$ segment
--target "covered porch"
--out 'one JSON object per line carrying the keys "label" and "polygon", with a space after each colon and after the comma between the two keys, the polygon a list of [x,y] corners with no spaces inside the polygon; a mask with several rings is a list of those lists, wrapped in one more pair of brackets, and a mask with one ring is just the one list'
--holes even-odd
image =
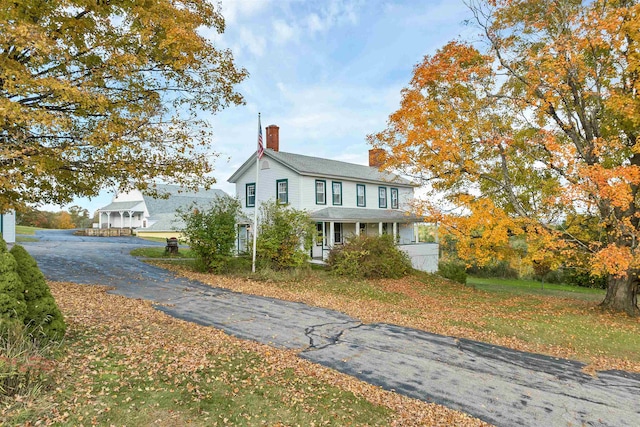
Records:
{"label": "covered porch", "polygon": [[147,221],[145,217],[144,204],[139,201],[132,201],[130,202],[114,202],[105,207],[98,210],[98,228],[102,229],[119,228],[123,229],[126,228],[130,229],[139,228],[143,228],[147,226]]}
{"label": "covered porch", "polygon": [[336,245],[343,244],[349,237],[361,235],[373,236],[385,234],[390,234],[399,245],[412,244],[419,242],[417,223],[419,219],[414,215],[405,212],[394,210],[382,210],[330,207],[311,213],[312,220],[316,222],[316,228],[317,232],[311,254],[313,259],[322,260],[327,259],[329,251]]}

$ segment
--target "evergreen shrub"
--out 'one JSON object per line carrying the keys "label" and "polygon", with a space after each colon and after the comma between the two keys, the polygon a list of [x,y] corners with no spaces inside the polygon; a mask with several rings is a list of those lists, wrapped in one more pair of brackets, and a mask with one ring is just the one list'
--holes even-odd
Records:
{"label": "evergreen shrub", "polygon": [[14,257],[8,252],[6,242],[0,236],[0,335],[3,335],[16,324],[23,324],[27,310],[27,306],[24,297],[24,287],[21,279],[17,271],[17,263]]}
{"label": "evergreen shrub", "polygon": [[39,268],[34,258],[20,245],[14,245],[10,252],[17,262],[17,270],[24,286],[24,297],[26,304],[26,313],[24,322],[28,329],[35,338],[49,340],[58,341],[62,339],[66,330],[66,325],[63,317],[53,297],[43,274]]}

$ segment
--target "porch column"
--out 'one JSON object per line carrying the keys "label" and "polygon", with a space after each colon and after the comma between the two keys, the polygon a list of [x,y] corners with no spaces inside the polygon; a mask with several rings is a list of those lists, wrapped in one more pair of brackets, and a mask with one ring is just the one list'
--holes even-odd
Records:
{"label": "porch column", "polygon": [[133,211],[128,211],[130,219],[129,223],[129,228],[131,229],[133,228],[132,225],[132,219]]}
{"label": "porch column", "polygon": [[356,222],[355,225],[356,229],[355,230],[355,235],[358,236],[360,235],[360,222]]}
{"label": "porch column", "polygon": [[124,228],[124,211],[119,211],[119,213],[121,217],[120,228]]}
{"label": "porch column", "polygon": [[392,226],[393,241],[395,242],[397,241],[398,223],[394,222]]}
{"label": "porch column", "polygon": [[328,243],[329,248],[333,248],[333,247],[335,243],[334,226],[334,222],[332,221],[328,224],[330,225],[329,229],[329,236]]}
{"label": "porch column", "polygon": [[381,222],[379,222],[379,235],[381,236],[383,233],[383,223]]}
{"label": "porch column", "polygon": [[416,243],[419,243],[419,230],[418,225],[419,224],[415,223],[413,224],[414,238],[414,239]]}
{"label": "porch column", "polygon": [[98,211],[99,225],[99,229],[103,228],[102,227],[102,217],[103,213],[102,211]]}
{"label": "porch column", "polygon": [[108,211],[107,214],[107,229],[110,229],[111,227],[111,221],[110,223],[111,219],[110,217],[111,215],[111,211]]}

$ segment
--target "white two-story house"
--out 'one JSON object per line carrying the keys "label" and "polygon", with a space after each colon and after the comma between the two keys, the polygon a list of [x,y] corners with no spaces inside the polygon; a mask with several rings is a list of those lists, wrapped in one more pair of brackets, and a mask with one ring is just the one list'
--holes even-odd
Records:
{"label": "white two-story house", "polygon": [[[380,152],[375,149],[369,151],[369,166],[355,164],[305,155],[283,152],[279,150],[279,127],[273,125],[266,127],[266,148],[259,162],[259,180],[256,188],[256,156],[252,156],[227,180],[236,185],[236,193],[242,204],[243,210],[247,218],[253,218],[254,211],[263,201],[276,200],[299,210],[306,210],[316,223],[317,235],[310,255],[316,259],[326,259],[331,248],[342,243],[350,236],[364,234],[369,235],[392,234],[402,248],[414,246],[406,251],[414,258],[414,267],[428,271],[436,271],[438,249],[437,244],[415,246],[418,241],[417,224],[421,220],[410,213],[410,202],[414,196],[415,184],[397,175],[379,171]],[[240,251],[246,250],[250,237],[251,222],[239,225],[239,237],[238,246]]]}

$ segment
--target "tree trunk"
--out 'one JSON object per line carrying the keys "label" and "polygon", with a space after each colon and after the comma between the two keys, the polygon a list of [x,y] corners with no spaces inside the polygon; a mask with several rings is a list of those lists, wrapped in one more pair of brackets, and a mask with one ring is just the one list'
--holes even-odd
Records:
{"label": "tree trunk", "polygon": [[607,283],[607,292],[604,301],[599,305],[604,308],[615,311],[623,311],[632,316],[636,316],[640,314],[640,310],[637,304],[638,285],[639,283],[637,272],[630,273],[625,277],[617,277],[609,276]]}

